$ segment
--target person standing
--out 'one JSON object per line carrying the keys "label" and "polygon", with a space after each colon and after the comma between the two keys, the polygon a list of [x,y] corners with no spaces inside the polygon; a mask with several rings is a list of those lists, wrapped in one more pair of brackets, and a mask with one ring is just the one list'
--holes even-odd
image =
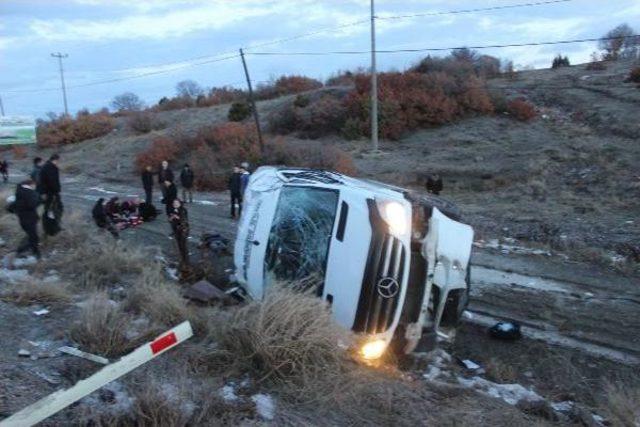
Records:
{"label": "person standing", "polygon": [[2,159],[4,160],[0,161],[0,173],[2,176],[3,182],[6,183],[8,182],[8,168],[9,166],[7,161],[5,160],[7,159]]}
{"label": "person standing", "polygon": [[168,215],[171,208],[173,204],[173,201],[177,199],[178,195],[177,188],[173,182],[167,180],[164,183],[163,189],[164,191],[164,198],[165,208],[167,215]]}
{"label": "person standing", "polygon": [[437,174],[427,176],[426,188],[428,192],[435,195],[439,195],[443,188],[443,179]]}
{"label": "person standing", "polygon": [[142,173],[142,182],[145,193],[145,202],[148,204],[153,204],[152,194],[153,192],[153,174],[151,166],[147,165]]}
{"label": "person standing", "polygon": [[174,240],[175,239],[179,254],[181,271],[184,271],[189,264],[188,240],[189,232],[188,212],[181,201],[177,198],[173,200],[167,213],[170,224],[172,228]]}
{"label": "person standing", "polygon": [[[160,168],[158,172],[158,182],[161,186],[163,198],[164,200],[166,197],[166,186],[164,185],[165,181],[169,181],[173,183],[174,181],[174,176],[173,171],[169,168],[169,164],[167,160],[163,160],[161,164]],[[167,203],[163,200],[163,202],[163,203]]]}
{"label": "person standing", "polygon": [[249,183],[250,173],[248,170],[248,165],[245,161],[241,167],[241,194],[244,199],[244,195],[246,188],[247,188]]}
{"label": "person standing", "polygon": [[35,182],[36,186],[36,190],[39,194],[40,192],[40,177],[42,166],[43,161],[41,157],[35,157],[33,160],[33,166],[32,170],[30,174],[30,178]]}
{"label": "person standing", "polygon": [[35,183],[31,178],[17,185],[15,196],[15,213],[17,214],[21,228],[26,233],[26,237],[17,249],[18,256],[30,248],[35,257],[40,259],[39,240],[37,229],[38,218],[37,208],[40,202],[40,197],[35,188]]}
{"label": "person standing", "polygon": [[229,178],[228,183],[228,188],[230,192],[231,205],[230,210],[230,217],[235,220],[236,217],[236,204],[238,207],[238,218],[241,214],[242,208],[242,174],[241,170],[238,166],[234,166],[233,172]]}
{"label": "person standing", "polygon": [[[188,199],[189,203],[193,203],[193,195],[192,190],[194,182],[194,175],[193,171],[186,162],[180,174],[180,178],[182,186],[182,199],[186,204]],[[187,199],[187,195],[189,196]]]}
{"label": "person standing", "polygon": [[43,166],[40,173],[40,179],[41,193],[45,201],[44,215],[53,214],[53,218],[59,223],[61,219],[63,211],[63,206],[60,196],[61,188],[58,164],[60,158],[58,154],[54,154],[50,158]]}

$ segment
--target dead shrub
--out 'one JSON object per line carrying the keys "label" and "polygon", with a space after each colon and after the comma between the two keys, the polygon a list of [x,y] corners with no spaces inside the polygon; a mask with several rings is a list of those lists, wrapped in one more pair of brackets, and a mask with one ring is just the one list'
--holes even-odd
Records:
{"label": "dead shrub", "polygon": [[280,286],[273,286],[262,301],[249,304],[236,310],[226,324],[222,325],[218,333],[217,341],[229,359],[238,369],[255,373],[260,378],[286,383],[294,383],[302,388],[332,375],[341,370],[345,360],[345,352],[339,348],[339,343],[347,344],[348,340],[341,328],[335,324],[325,303],[317,297],[307,294],[297,293]]}
{"label": "dead shrub", "polygon": [[65,283],[46,283],[33,280],[11,286],[1,292],[0,297],[3,301],[12,302],[18,305],[45,304],[56,304],[67,303],[72,300],[72,295],[68,287]]}
{"label": "dead shrub", "polygon": [[512,100],[507,103],[507,111],[511,116],[520,121],[528,121],[536,117],[537,114],[535,108],[531,103],[521,97],[516,99]]}
{"label": "dead shrub", "polygon": [[39,121],[36,133],[38,145],[41,147],[51,147],[60,145],[71,144],[86,140],[103,136],[111,132],[115,127],[115,121],[107,111],[101,111],[97,113],[89,113],[87,110],[78,112],[75,119],[70,116],[62,116],[48,121]]}
{"label": "dead shrub", "polygon": [[147,268],[142,271],[141,277],[136,280],[128,291],[124,306],[125,311],[145,315],[150,319],[165,326],[172,327],[188,319],[193,317],[193,312],[190,310],[177,285],[170,283],[165,279],[162,271],[158,268]]}
{"label": "dead shrub", "polygon": [[138,337],[138,339],[130,339],[127,335],[127,330],[132,318],[121,310],[116,303],[108,299],[106,293],[96,293],[85,303],[78,321],[71,326],[70,333],[70,339],[79,345],[82,350],[108,357],[120,356],[134,348],[150,336]]}
{"label": "dead shrub", "polygon": [[500,360],[495,358],[491,358],[485,367],[488,378],[498,383],[509,384],[515,383],[517,381],[518,375],[516,368],[503,362]]}
{"label": "dead shrub", "polygon": [[246,102],[234,102],[231,106],[228,113],[228,120],[234,122],[241,122],[250,117],[252,113],[252,109],[250,104]]}
{"label": "dead shrub", "polygon": [[604,412],[608,413],[613,421],[612,425],[628,427],[637,427],[640,423],[640,388],[635,388],[629,385],[625,386],[620,384],[608,384],[605,386],[606,398],[606,405],[602,408]]}
{"label": "dead shrub", "polygon": [[323,87],[322,82],[305,76],[295,75],[289,76],[282,76],[272,83],[258,85],[256,92],[256,98],[263,100],[276,98],[281,96],[314,90]]}
{"label": "dead shrub", "polygon": [[640,83],[640,67],[636,67],[631,70],[627,79],[625,79],[629,82]]}
{"label": "dead shrub", "polygon": [[161,129],[165,127],[164,123],[157,121],[151,113],[145,111],[143,112],[135,112],[131,114],[127,121],[128,125],[131,129],[137,133],[141,134],[148,133],[152,131]]}
{"label": "dead shrub", "polygon": [[147,166],[157,167],[163,160],[171,161],[175,159],[179,151],[178,147],[174,141],[165,137],[161,137],[155,139],[147,149],[141,152],[136,156],[135,163],[137,170],[142,171]]}

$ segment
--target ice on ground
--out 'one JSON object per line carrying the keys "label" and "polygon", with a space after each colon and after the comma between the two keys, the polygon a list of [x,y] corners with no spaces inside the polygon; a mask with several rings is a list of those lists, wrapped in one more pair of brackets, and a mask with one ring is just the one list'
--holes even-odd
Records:
{"label": "ice on ground", "polygon": [[519,384],[498,384],[476,376],[469,379],[461,377],[458,377],[458,381],[462,386],[476,390],[481,393],[500,399],[511,405],[516,405],[518,401],[523,400],[534,402],[533,401],[545,400],[543,398],[532,390],[526,388]]}
{"label": "ice on ground", "polygon": [[99,196],[87,195],[83,195],[82,198],[86,200],[92,201],[96,201],[100,199],[100,197]]}
{"label": "ice on ground", "polygon": [[275,403],[273,399],[270,395],[264,394],[257,394],[250,397],[256,406],[256,410],[259,416],[264,419],[270,421],[274,419],[275,413]]}
{"label": "ice on ground", "polygon": [[557,281],[534,276],[529,276],[521,274],[508,272],[491,268],[475,266],[472,273],[472,284],[480,288],[484,286],[493,286],[497,285],[504,286],[515,286],[544,291],[567,293],[573,292],[565,286],[562,282]]}
{"label": "ice on ground", "polygon": [[574,406],[574,402],[572,401],[560,401],[562,402],[551,403],[551,406],[555,411],[560,412],[569,412]]}
{"label": "ice on ground", "polygon": [[424,378],[430,381],[434,381],[447,372],[446,368],[447,368],[452,359],[450,354],[445,351],[441,349],[436,349],[429,354],[431,361],[427,367],[427,371],[423,374],[423,378]]}
{"label": "ice on ground", "polygon": [[177,270],[178,269],[166,267],[165,270],[167,274],[172,280],[177,281],[179,280]]}
{"label": "ice on ground", "polygon": [[231,385],[224,385],[219,391],[219,395],[227,402],[234,402],[238,400],[238,396],[235,392],[235,388]]}
{"label": "ice on ground", "polygon": [[502,243],[497,239],[490,239],[489,241],[479,240],[473,243],[474,246],[481,248],[486,248],[500,250],[502,253],[507,254],[511,253],[529,255],[539,255],[552,256],[552,253],[549,251],[521,246],[513,244],[517,241],[512,238],[505,238],[506,243]]}
{"label": "ice on ground", "polygon": [[23,269],[12,270],[5,268],[0,268],[0,282],[5,282],[10,284],[14,284],[28,280],[29,280],[30,276],[28,271]]}
{"label": "ice on ground", "polygon": [[462,360],[462,364],[464,365],[466,369],[471,370],[477,370],[481,368],[481,366],[474,362],[468,359],[464,359],[466,360]]}
{"label": "ice on ground", "polygon": [[215,206],[220,205],[218,204],[220,203],[211,201],[203,200],[195,200],[194,203],[197,204],[209,206]]}
{"label": "ice on ground", "polygon": [[107,194],[118,194],[118,193],[113,191],[107,190],[101,187],[97,187],[97,186],[95,187],[90,187],[89,190],[91,190]]}
{"label": "ice on ground", "polygon": [[25,258],[15,258],[13,261],[13,266],[19,268],[19,267],[23,267],[33,265],[37,263],[37,259],[33,256],[29,256]]}

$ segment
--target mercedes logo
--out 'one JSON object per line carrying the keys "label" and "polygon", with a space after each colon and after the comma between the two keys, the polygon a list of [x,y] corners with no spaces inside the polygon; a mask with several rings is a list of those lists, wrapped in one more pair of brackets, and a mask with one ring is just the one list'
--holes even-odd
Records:
{"label": "mercedes logo", "polygon": [[385,299],[389,299],[395,297],[398,293],[400,289],[400,286],[397,280],[391,277],[384,277],[378,281],[377,285],[377,290],[379,295]]}

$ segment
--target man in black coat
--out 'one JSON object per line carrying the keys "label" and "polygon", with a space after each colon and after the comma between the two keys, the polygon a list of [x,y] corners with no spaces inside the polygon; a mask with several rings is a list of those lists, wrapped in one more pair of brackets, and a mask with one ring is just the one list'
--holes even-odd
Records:
{"label": "man in black coat", "polygon": [[33,168],[30,174],[31,179],[36,183],[36,191],[40,193],[40,178],[43,160],[41,157],[35,157],[33,160]]}
{"label": "man in black coat", "polygon": [[173,182],[167,180],[164,183],[163,189],[164,191],[164,202],[166,209],[167,215],[172,207],[174,199],[175,201],[178,195],[177,188]]}
{"label": "man in black coat", "polygon": [[145,193],[145,200],[148,205],[153,203],[152,195],[153,187],[153,174],[151,166],[147,165],[145,169],[142,173],[142,182]]}
{"label": "man in black coat", "polygon": [[30,179],[23,182],[17,186],[15,197],[15,212],[18,217],[21,228],[24,230],[27,236],[17,249],[17,253],[21,254],[30,248],[34,256],[40,259],[39,240],[37,226],[39,218],[37,212],[37,208],[40,202],[40,196],[35,189],[35,182]]}
{"label": "man in black coat", "polygon": [[241,214],[242,208],[242,170],[238,166],[234,166],[233,172],[229,178],[228,184],[228,188],[230,192],[231,200],[230,216],[234,219],[236,218],[236,213],[235,209],[237,203],[238,207],[238,216],[242,215]]}
{"label": "man in black coat", "polygon": [[441,177],[437,174],[433,175],[430,175],[427,177],[426,188],[428,192],[435,195],[439,195],[440,193],[443,189],[443,181]]}
{"label": "man in black coat", "polygon": [[[165,160],[161,162],[161,166],[158,172],[158,182],[161,187],[162,195],[163,195],[163,199],[166,198],[166,186],[164,185],[165,181],[174,182],[174,176],[173,172],[169,167],[169,162]],[[165,203],[164,199],[162,203]]]}
{"label": "man in black coat", "polygon": [[181,171],[180,178],[182,186],[182,199],[185,203],[188,201],[193,204],[193,197],[192,190],[194,182],[194,175],[193,171],[188,164],[186,163]]}
{"label": "man in black coat", "polygon": [[50,158],[44,165],[40,172],[40,190],[45,202],[45,207],[44,211],[46,216],[51,211],[53,214],[56,221],[59,222],[62,216],[62,212],[63,208],[60,196],[61,188],[58,164],[60,158],[58,154],[54,154]]}

